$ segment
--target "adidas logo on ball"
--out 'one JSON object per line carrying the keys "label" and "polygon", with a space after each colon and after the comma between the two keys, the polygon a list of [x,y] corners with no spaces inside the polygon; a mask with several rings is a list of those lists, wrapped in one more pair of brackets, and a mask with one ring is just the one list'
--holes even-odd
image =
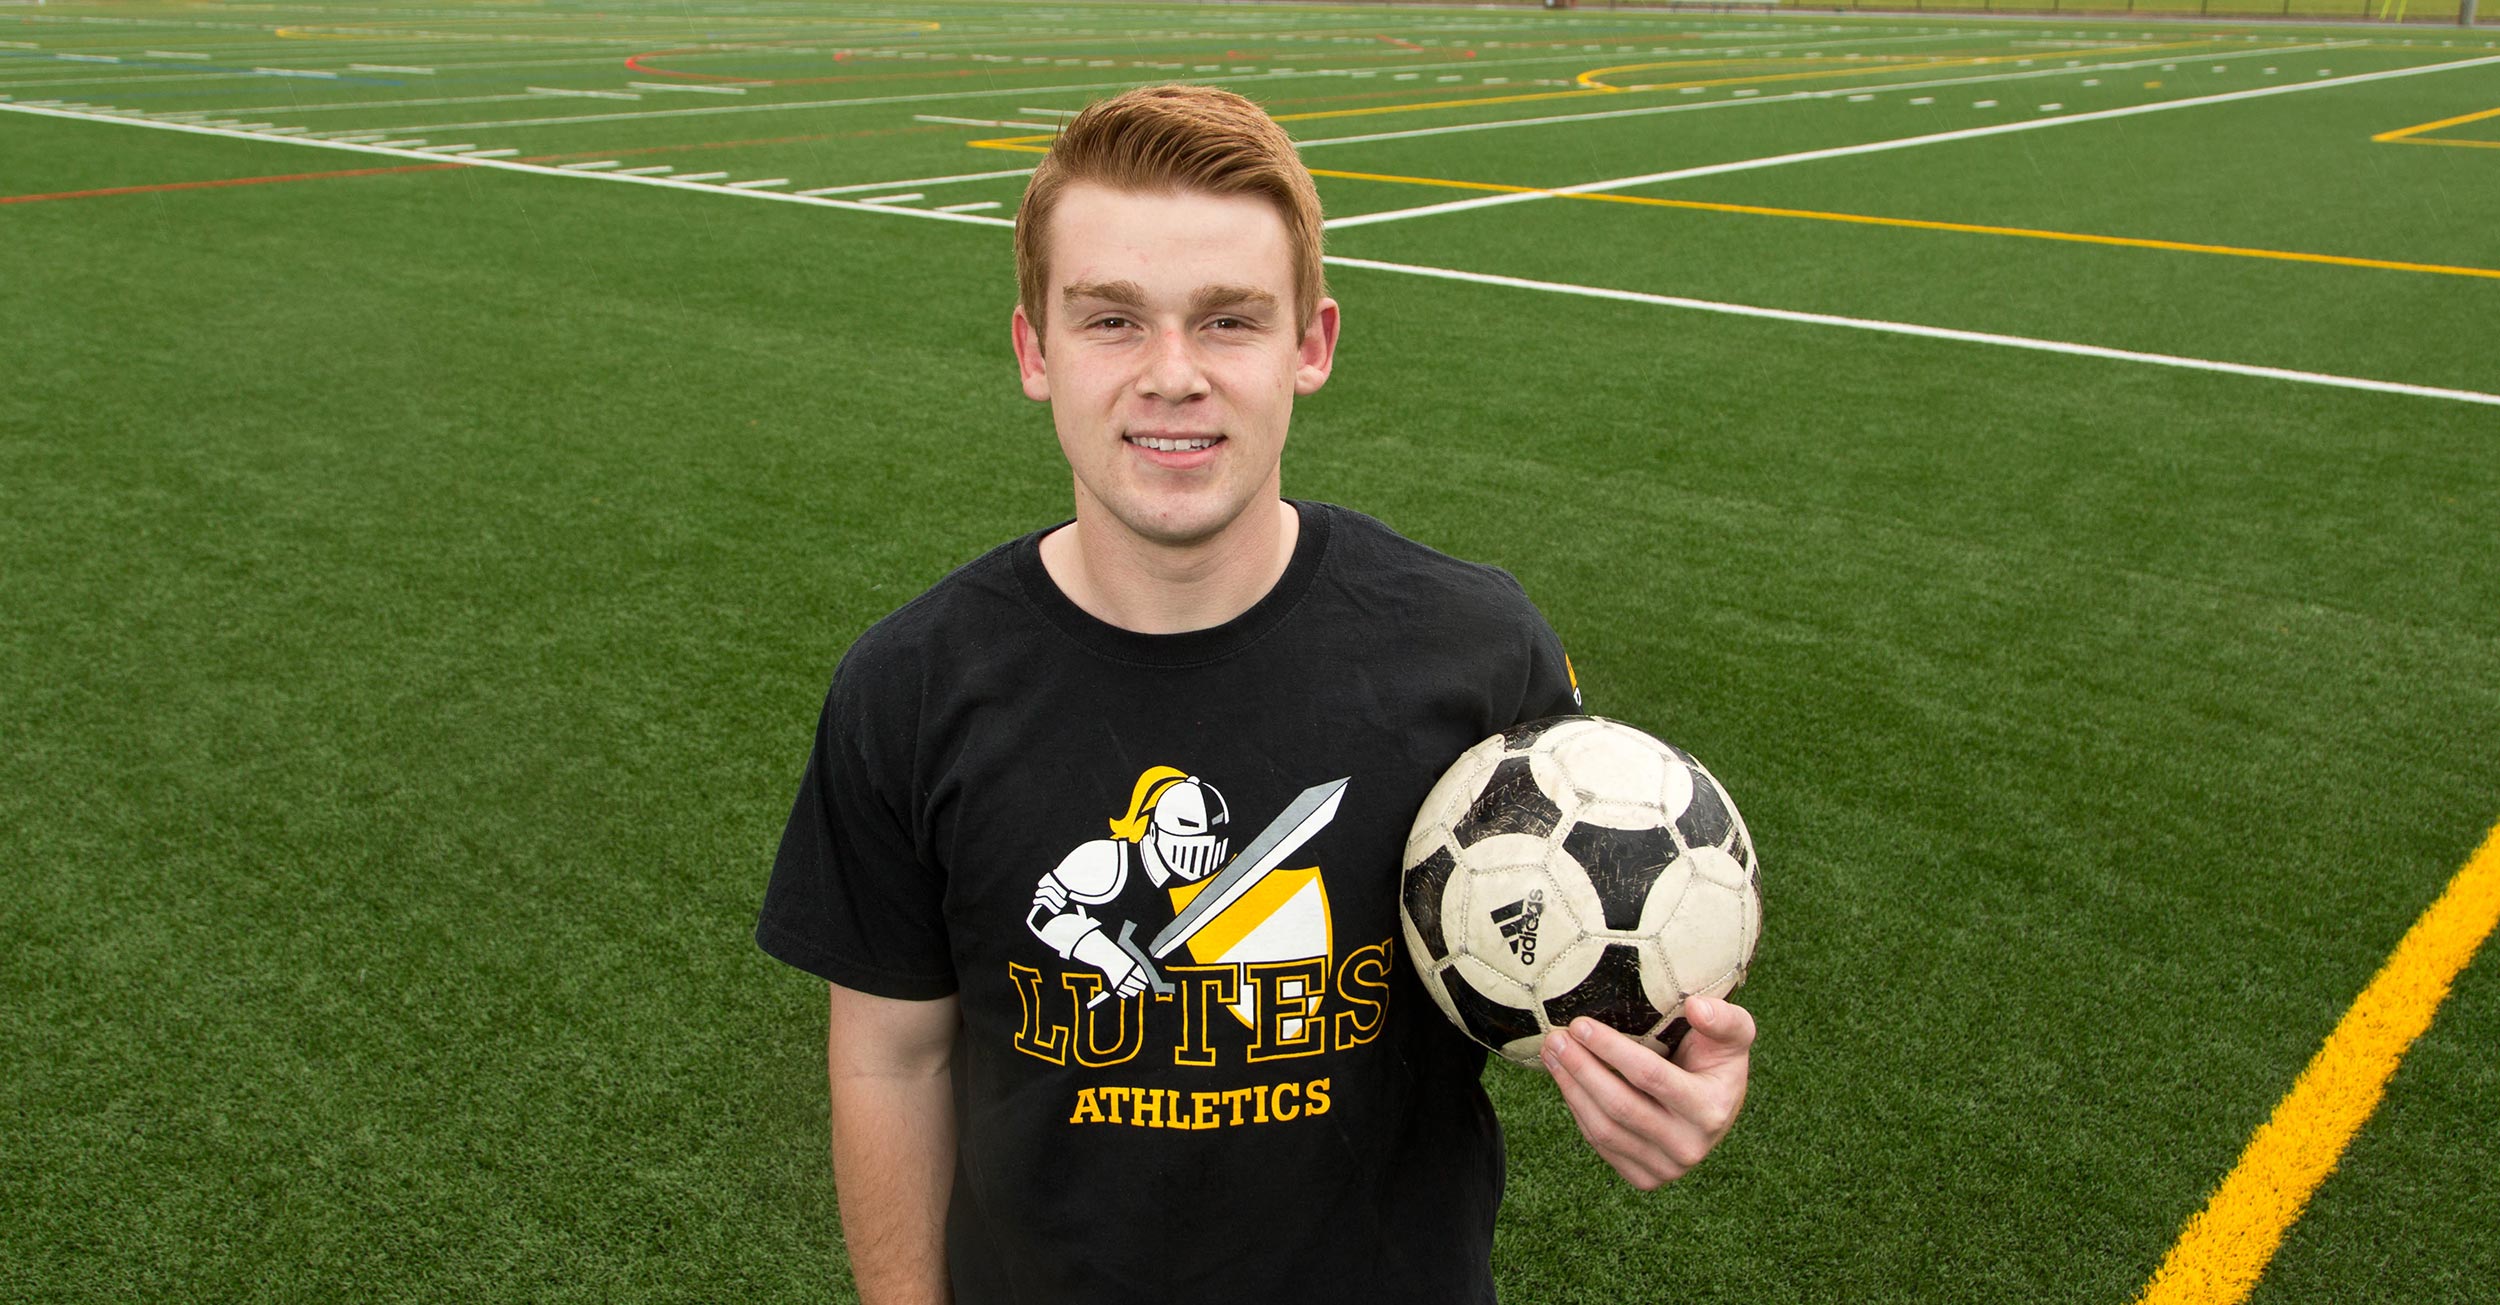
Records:
{"label": "adidas logo on ball", "polygon": [[1534,964],[1538,923],[1544,909],[1545,896],[1542,889],[1533,889],[1526,898],[1495,910],[1492,915],[1507,945],[1523,964]]}

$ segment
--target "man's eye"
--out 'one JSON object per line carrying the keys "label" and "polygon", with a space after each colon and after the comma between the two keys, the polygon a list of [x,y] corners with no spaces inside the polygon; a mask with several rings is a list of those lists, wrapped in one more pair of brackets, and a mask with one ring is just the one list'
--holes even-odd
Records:
{"label": "man's eye", "polygon": [[1251,324],[1245,319],[1227,316],[1214,319],[1211,325],[1223,329],[1248,329]]}
{"label": "man's eye", "polygon": [[1118,329],[1124,328],[1130,325],[1129,319],[1116,316],[1108,316],[1094,320],[1093,325],[1099,328]]}

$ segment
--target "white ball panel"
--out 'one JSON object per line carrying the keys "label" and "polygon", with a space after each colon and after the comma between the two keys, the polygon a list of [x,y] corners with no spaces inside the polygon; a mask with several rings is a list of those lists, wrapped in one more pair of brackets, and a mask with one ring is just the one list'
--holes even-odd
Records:
{"label": "white ball panel", "polygon": [[1610,722],[1591,722],[1590,728],[1574,729],[1550,749],[1574,788],[1588,801],[1653,806],[1665,787],[1672,760],[1651,740],[1634,729]]}
{"label": "white ball panel", "polygon": [[1680,983],[1690,990],[1703,990],[1732,978],[1744,958],[1746,894],[1696,877],[1678,912],[1663,925],[1657,942]]}
{"label": "white ball panel", "polygon": [[1696,876],[1732,890],[1750,892],[1750,876],[1745,867],[1726,851],[1712,846],[1692,850],[1683,859],[1690,863]]}
{"label": "white ball panel", "polygon": [[1466,751],[1441,777],[1427,795],[1410,830],[1406,846],[1405,864],[1413,865],[1447,840],[1450,827],[1479,794],[1501,756],[1501,739],[1497,736],[1483,741]]}
{"label": "white ball panel", "polygon": [[1580,940],[1584,927],[1540,863],[1481,870],[1452,879],[1466,878],[1469,896],[1464,914],[1444,917],[1460,952],[1481,961],[1519,985],[1533,985],[1550,966],[1554,957]]}
{"label": "white ball panel", "polygon": [[1531,995],[1540,1003],[1569,992],[1587,978],[1603,954],[1606,945],[1603,940],[1574,934],[1568,945],[1549,953],[1539,952],[1540,962],[1531,980]]}
{"label": "white ball panel", "polygon": [[1646,938],[1653,939],[1678,913],[1694,879],[1692,857],[1688,854],[1675,858],[1653,883],[1640,915],[1639,932]]}
{"label": "white ball panel", "polygon": [[1589,801],[1574,812],[1577,820],[1626,831],[1640,831],[1652,829],[1671,823],[1673,817],[1653,800],[1646,797],[1636,801],[1616,800]]}

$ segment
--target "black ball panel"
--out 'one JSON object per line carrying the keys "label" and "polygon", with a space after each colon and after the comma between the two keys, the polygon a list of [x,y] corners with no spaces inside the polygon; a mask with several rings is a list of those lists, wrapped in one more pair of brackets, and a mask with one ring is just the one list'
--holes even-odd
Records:
{"label": "black ball panel", "polygon": [[1434,963],[1447,958],[1448,949],[1441,917],[1441,906],[1446,886],[1455,868],[1455,856],[1446,848],[1440,848],[1406,871],[1402,888],[1402,899],[1407,915]]}
{"label": "black ball panel", "polygon": [[1696,769],[1693,773],[1693,790],[1691,800],[1683,814],[1674,822],[1690,847],[1723,846],[1733,829],[1733,821],[1717,785]]}
{"label": "black ball panel", "polygon": [[1524,834],[1540,838],[1551,834],[1561,819],[1561,809],[1535,782],[1529,758],[1515,755],[1501,761],[1465,814],[1453,825],[1452,834],[1461,849],[1498,834]]}
{"label": "black ball panel", "polygon": [[1611,931],[1635,931],[1652,886],[1680,851],[1666,827],[1630,832],[1582,822],[1575,824],[1563,840],[1564,850],[1585,873],[1603,908],[1604,926]]}
{"label": "black ball panel", "polygon": [[1631,944],[1609,943],[1592,972],[1570,991],[1543,1003],[1548,1022],[1557,1029],[1584,1015],[1633,1037],[1647,1033],[1656,1025],[1659,1015],[1641,986],[1639,953]]}
{"label": "black ball panel", "polygon": [[1537,1035],[1543,1031],[1537,1023],[1534,1012],[1500,1003],[1486,996],[1454,970],[1444,970],[1439,977],[1463,1028],[1474,1039],[1490,1047],[1499,1048],[1512,1041]]}

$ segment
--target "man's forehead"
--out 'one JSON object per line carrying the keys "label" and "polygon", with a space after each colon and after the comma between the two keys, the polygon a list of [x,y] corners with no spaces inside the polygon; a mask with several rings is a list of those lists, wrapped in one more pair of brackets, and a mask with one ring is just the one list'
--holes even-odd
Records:
{"label": "man's forehead", "polygon": [[1291,249],[1282,215],[1266,199],[1253,195],[1224,195],[1195,190],[1131,191],[1081,182],[1062,191],[1050,219],[1049,256],[1055,299],[1116,289],[1136,304],[1158,299],[1201,301],[1212,295],[1277,298],[1289,293],[1293,282]]}

